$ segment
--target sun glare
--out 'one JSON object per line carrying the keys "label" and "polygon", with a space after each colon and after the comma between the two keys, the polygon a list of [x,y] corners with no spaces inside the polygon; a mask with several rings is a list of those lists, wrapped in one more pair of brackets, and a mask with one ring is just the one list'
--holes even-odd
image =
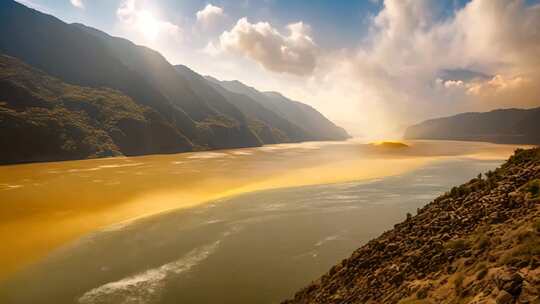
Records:
{"label": "sun glare", "polygon": [[139,30],[145,37],[146,38],[152,40],[156,38],[158,36],[159,32],[159,21],[155,18],[151,12],[147,11],[142,11],[139,16],[137,26]]}

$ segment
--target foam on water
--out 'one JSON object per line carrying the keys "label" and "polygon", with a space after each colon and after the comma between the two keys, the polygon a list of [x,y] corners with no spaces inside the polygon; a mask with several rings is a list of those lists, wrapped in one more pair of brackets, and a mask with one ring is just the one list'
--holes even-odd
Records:
{"label": "foam on water", "polygon": [[221,241],[220,240],[202,247],[194,249],[179,259],[156,268],[150,269],[119,280],[102,285],[87,292],[78,299],[78,303],[83,304],[103,304],[107,303],[122,304],[141,304],[154,303],[158,301],[168,278],[188,271],[203,261],[216,251]]}
{"label": "foam on water", "polygon": [[10,190],[19,188],[23,187],[23,185],[17,184],[0,184],[0,190]]}
{"label": "foam on water", "polygon": [[245,156],[254,154],[252,153],[254,152],[243,151],[235,151],[230,153],[233,155],[240,156]]}
{"label": "foam on water", "polygon": [[191,159],[208,159],[219,158],[228,156],[229,155],[225,153],[215,152],[201,152],[197,153],[186,158]]}

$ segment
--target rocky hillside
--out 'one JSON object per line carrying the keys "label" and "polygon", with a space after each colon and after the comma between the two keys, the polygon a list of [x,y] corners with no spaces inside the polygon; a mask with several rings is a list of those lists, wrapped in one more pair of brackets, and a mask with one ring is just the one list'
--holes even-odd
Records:
{"label": "rocky hillside", "polygon": [[494,171],[479,176],[439,197],[418,211],[416,216],[408,215],[406,220],[358,249],[348,258],[331,268],[329,272],[299,292],[291,299],[284,302],[289,304],[296,303],[399,303],[403,304],[452,303],[540,303],[540,148],[526,150],[519,150],[503,165]]}
{"label": "rocky hillside", "polygon": [[193,147],[190,141],[179,132],[157,112],[148,107],[136,104],[131,98],[115,90],[103,88],[97,89],[67,84],[25,64],[17,59],[0,53],[0,147],[0,164],[39,161],[48,161],[122,155],[138,155],[152,153],[164,153],[190,151]]}
{"label": "rocky hillside", "polygon": [[404,134],[405,139],[428,139],[451,140],[460,140],[483,141],[496,143],[513,144],[540,144],[540,135],[538,122],[540,121],[540,108],[535,108],[531,109],[501,109],[483,113],[464,113],[453,116],[428,120],[408,128]]}

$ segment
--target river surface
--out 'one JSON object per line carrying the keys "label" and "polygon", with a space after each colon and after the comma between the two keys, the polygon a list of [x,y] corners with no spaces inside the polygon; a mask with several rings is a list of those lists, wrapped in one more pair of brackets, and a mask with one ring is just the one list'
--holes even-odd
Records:
{"label": "river surface", "polygon": [[0,240],[5,246],[0,255],[4,277],[0,284],[0,303],[277,303],[322,274],[361,245],[404,219],[406,212],[411,213],[448,189],[498,165],[513,152],[514,146],[466,142],[416,141],[404,149],[383,149],[352,141],[341,143],[309,143],[223,151],[8,166],[0,167]]}

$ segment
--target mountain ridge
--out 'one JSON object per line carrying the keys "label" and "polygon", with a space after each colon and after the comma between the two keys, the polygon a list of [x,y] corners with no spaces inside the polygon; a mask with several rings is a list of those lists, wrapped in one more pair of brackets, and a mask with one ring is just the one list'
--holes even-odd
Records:
{"label": "mountain ridge", "polygon": [[254,101],[304,130],[308,132],[312,136],[317,133],[321,140],[332,140],[339,139],[343,140],[351,137],[344,129],[337,126],[312,107],[304,103],[292,100],[277,92],[262,92],[237,80],[227,81],[221,81],[213,77],[207,77],[208,80],[220,86],[229,91],[250,97]]}
{"label": "mountain ridge", "polygon": [[498,109],[487,112],[473,112],[463,113],[452,116],[438,118],[427,120],[415,125],[411,126],[405,131],[404,138],[409,139],[470,140],[509,144],[540,144],[540,135],[538,125],[538,121],[540,121],[540,107],[535,108],[525,109],[509,108],[511,109]]}

